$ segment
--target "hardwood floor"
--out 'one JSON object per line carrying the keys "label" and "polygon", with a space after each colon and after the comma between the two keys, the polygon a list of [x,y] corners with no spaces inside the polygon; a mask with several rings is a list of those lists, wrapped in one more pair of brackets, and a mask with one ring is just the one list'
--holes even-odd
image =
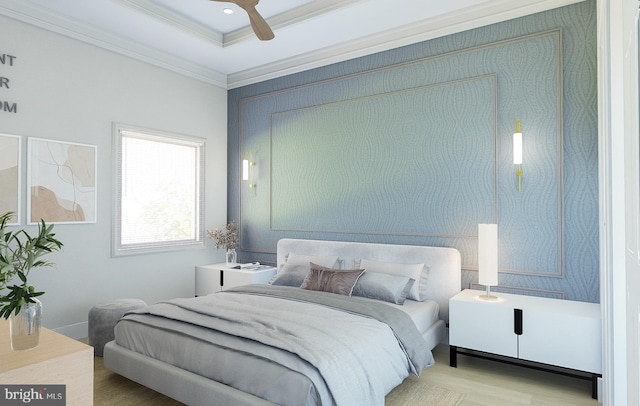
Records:
{"label": "hardwood floor", "polygon": [[[458,368],[449,367],[449,346],[440,345],[432,351],[437,363],[423,372],[421,378],[433,385],[466,395],[459,406],[590,406],[601,405],[591,397],[591,385],[590,381],[555,374],[462,355],[458,357]],[[118,388],[117,393],[132,393],[136,396],[131,403],[123,402],[118,404],[173,405],[181,404],[159,394],[100,368],[102,359],[97,359],[95,366],[101,371],[95,377],[97,381],[96,389],[104,387]],[[95,405],[113,405],[115,393],[103,389],[104,393],[96,393],[94,397]]]}
{"label": "hardwood floor", "polygon": [[458,368],[449,367],[449,346],[439,345],[433,352],[437,363],[423,372],[428,382],[434,385],[464,394],[466,395],[460,406],[475,406],[479,405],[496,406],[514,406],[525,405],[548,406],[590,406],[599,405],[598,401],[591,398],[591,381],[521,367],[462,355],[458,357]]}

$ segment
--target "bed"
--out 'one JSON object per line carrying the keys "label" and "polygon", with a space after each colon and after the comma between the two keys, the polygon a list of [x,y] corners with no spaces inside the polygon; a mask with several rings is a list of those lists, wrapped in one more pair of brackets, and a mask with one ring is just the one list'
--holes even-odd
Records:
{"label": "bed", "polygon": [[439,343],[446,341],[446,324],[448,320],[448,300],[461,290],[460,253],[453,248],[292,239],[281,239],[277,246],[277,273],[271,285],[249,285],[202,297],[177,299],[159,303],[126,315],[116,326],[116,338],[104,347],[104,364],[109,369],[188,405],[279,405],[360,404],[384,405],[384,396],[412,373],[418,375],[434,362],[430,350]]}

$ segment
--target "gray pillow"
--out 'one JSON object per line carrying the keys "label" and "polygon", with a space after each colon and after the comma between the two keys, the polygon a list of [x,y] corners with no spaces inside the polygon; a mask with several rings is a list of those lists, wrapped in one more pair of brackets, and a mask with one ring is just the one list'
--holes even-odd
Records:
{"label": "gray pillow", "polygon": [[339,256],[324,256],[302,255],[291,252],[287,255],[287,260],[284,265],[272,279],[268,282],[273,285],[301,287],[303,279],[309,272],[310,264],[313,262],[331,268],[337,266],[340,261]]}
{"label": "gray pillow", "polygon": [[310,263],[310,270],[304,280],[300,287],[304,289],[328,292],[347,296],[351,296],[354,286],[364,271],[364,269],[343,270],[324,267],[313,263]]}
{"label": "gray pillow", "polygon": [[300,264],[291,265],[293,264],[286,264],[283,268],[281,272],[277,273],[273,279],[270,283],[273,285],[286,286],[291,286],[300,287],[308,273],[310,268],[308,264],[304,265]]}
{"label": "gray pillow", "polygon": [[309,271],[311,262],[316,263],[331,268],[339,266],[340,258],[337,256],[314,256],[302,255],[294,253],[289,253],[286,257],[286,262],[277,273],[269,282],[269,284],[285,286],[291,286],[300,287],[305,277]]}
{"label": "gray pillow", "polygon": [[405,302],[407,295],[415,282],[413,278],[406,277],[368,271],[366,271],[358,280],[353,290],[352,295],[370,298],[389,302],[401,305]]}

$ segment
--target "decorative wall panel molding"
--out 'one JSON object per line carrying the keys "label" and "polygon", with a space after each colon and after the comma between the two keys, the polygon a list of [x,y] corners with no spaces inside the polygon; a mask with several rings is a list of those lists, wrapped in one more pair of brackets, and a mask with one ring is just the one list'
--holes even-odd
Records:
{"label": "decorative wall panel molding", "polygon": [[315,231],[347,233],[389,233],[398,235],[451,236],[475,237],[475,222],[493,222],[496,217],[496,75],[430,85],[273,114],[271,134],[271,230]]}
{"label": "decorative wall panel molding", "polygon": [[[281,232],[392,235],[407,237],[459,238],[477,240],[477,223],[499,223],[501,271],[562,276],[561,199],[562,125],[561,29],[555,29],[352,75],[241,100],[241,146],[259,157],[252,198],[242,200],[242,223],[261,224],[252,230],[265,245]],[[525,134],[524,189],[517,191],[511,153],[511,137],[518,119],[522,121]],[[463,265],[475,270],[477,254],[474,244],[463,258]]]}
{"label": "decorative wall panel molding", "polygon": [[[477,224],[494,220],[499,226],[499,285],[526,291],[558,292],[572,300],[597,301],[599,297],[597,132],[596,3],[592,0],[564,7],[236,89],[229,91],[229,218],[241,221],[241,259],[274,262],[277,239],[286,237],[456,247],[462,254],[463,288],[477,283]],[[523,191],[517,189],[516,167],[512,162],[512,136],[518,119],[524,136]],[[249,151],[255,161],[252,182],[240,181],[240,160]],[[487,153],[489,114],[494,109],[495,150]],[[484,82],[490,78],[495,81],[493,107]],[[489,160],[494,160],[494,173],[490,173]]]}

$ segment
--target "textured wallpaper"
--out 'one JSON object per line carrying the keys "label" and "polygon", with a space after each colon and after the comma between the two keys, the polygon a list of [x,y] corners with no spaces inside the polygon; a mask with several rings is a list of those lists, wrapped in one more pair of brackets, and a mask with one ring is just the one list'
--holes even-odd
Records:
{"label": "textured wallpaper", "polygon": [[[463,288],[477,284],[477,223],[497,222],[499,227],[500,290],[587,301],[598,301],[597,103],[596,92],[595,2],[587,2],[469,31],[229,91],[229,218],[241,222],[241,259],[274,262],[275,244],[284,237],[445,246],[459,248],[463,261]],[[521,120],[524,137],[523,191],[517,189],[516,167],[512,162],[512,137],[517,120]],[[250,155],[253,162],[250,181],[240,182],[240,159]]]}
{"label": "textured wallpaper", "polygon": [[450,234],[472,236],[477,232],[472,225],[480,219],[490,223],[494,217],[496,126],[495,120],[496,80],[495,75],[460,81],[455,81],[352,99],[272,115],[270,184],[271,230],[375,233],[444,236]]}

